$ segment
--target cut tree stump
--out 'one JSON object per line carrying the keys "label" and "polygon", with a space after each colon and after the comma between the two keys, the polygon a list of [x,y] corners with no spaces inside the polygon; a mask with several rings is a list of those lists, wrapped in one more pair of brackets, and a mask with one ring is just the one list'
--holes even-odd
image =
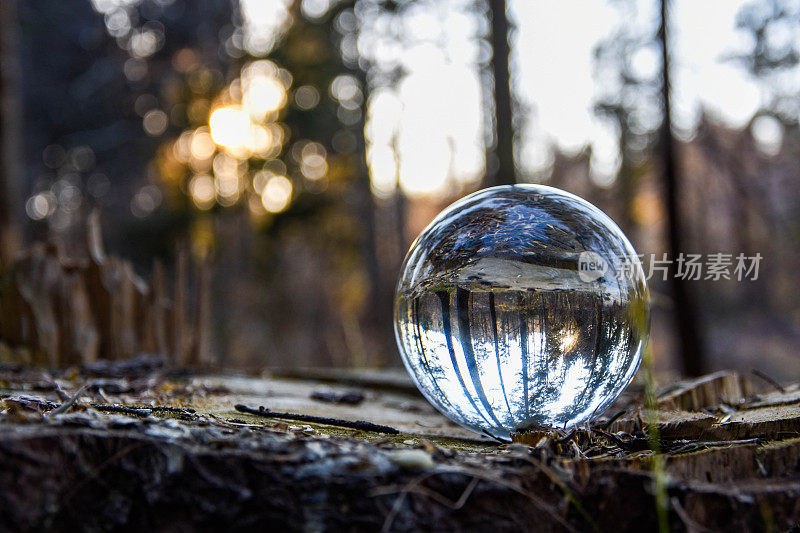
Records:
{"label": "cut tree stump", "polygon": [[[672,531],[713,531],[786,530],[797,526],[800,515],[800,385],[774,386],[730,372],[672,386],[660,396],[658,412],[643,410],[640,385],[634,384],[603,417],[585,429],[521,435],[516,443],[496,443],[453,424],[426,403],[403,372],[310,371],[257,376],[169,371],[160,367],[158,358],[142,357],[129,361],[87,363],[81,370],[46,371],[10,365],[0,371],[3,410],[0,419],[0,529],[9,531],[50,530],[227,530],[254,529],[320,531],[653,531],[661,525]],[[288,417],[274,418],[259,411],[260,406]],[[291,414],[313,416],[313,422],[291,419]],[[342,422],[367,421],[357,430]]]}
{"label": "cut tree stump", "polygon": [[174,279],[169,297],[163,266],[156,261],[149,282],[135,274],[132,264],[118,257],[107,255],[103,249],[99,213],[93,213],[87,221],[86,252],[83,258],[69,258],[54,244],[36,243],[21,253],[16,261],[0,270],[0,361],[37,365],[62,366],[91,362],[100,357],[111,360],[127,359],[141,352],[154,353],[177,365],[205,364],[210,361],[208,337],[210,314],[210,266],[207,258],[190,267],[186,252],[177,253]]}

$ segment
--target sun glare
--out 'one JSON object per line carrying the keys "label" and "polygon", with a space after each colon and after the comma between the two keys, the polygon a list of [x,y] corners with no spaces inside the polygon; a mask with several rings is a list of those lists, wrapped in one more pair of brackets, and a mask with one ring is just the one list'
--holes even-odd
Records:
{"label": "sun glare", "polygon": [[[211,108],[207,124],[183,132],[172,144],[161,167],[166,170],[182,164],[192,172],[186,188],[197,208],[209,209],[215,205],[230,206],[238,203],[244,194],[248,195],[247,203],[252,212],[255,207],[274,213],[287,209],[292,197],[292,184],[286,177],[269,171],[250,171],[248,161],[255,159],[264,160],[264,169],[281,153],[285,137],[284,126],[277,122],[279,111],[286,105],[292,78],[288,72],[268,60],[256,60],[245,65],[239,78],[231,82],[213,104],[199,98],[189,106],[201,102],[203,109]],[[301,171],[306,178],[313,181],[324,177],[328,170],[325,148],[316,143],[310,143],[303,152],[300,162]],[[150,134],[158,134],[162,128],[160,115],[150,119],[145,114],[145,126]],[[35,214],[42,210],[40,201],[30,209]],[[254,191],[258,202],[252,202]]]}
{"label": "sun glare", "polygon": [[250,119],[240,106],[220,107],[213,111],[209,119],[209,123],[212,139],[218,145],[235,152],[239,152],[247,147],[248,135],[250,127]]}

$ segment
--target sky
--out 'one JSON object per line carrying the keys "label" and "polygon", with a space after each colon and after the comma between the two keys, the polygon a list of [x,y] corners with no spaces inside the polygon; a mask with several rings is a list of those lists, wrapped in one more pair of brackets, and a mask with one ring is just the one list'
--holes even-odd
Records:
{"label": "sky", "polygon": [[[432,7],[423,1],[404,20],[407,29],[399,53],[408,73],[397,89],[381,91],[373,97],[368,130],[373,187],[377,195],[392,194],[399,173],[401,188],[409,195],[443,194],[457,186],[476,182],[483,171],[483,139],[482,90],[474,62],[483,52],[473,38],[482,25],[467,14],[467,1],[443,0]],[[620,10],[621,2],[590,2],[571,0],[556,2],[509,0],[510,17],[515,27],[512,37],[512,84],[516,97],[527,111],[515,150],[524,173],[534,174],[549,165],[552,144],[571,154],[591,143],[598,183],[610,183],[619,162],[614,129],[592,111],[599,90],[594,78],[593,49],[599,40],[611,34],[621,23],[652,27],[658,16],[656,2],[634,2],[636,12]],[[677,132],[689,135],[703,107],[726,125],[741,127],[749,121],[765,97],[743,69],[725,58],[747,46],[746,35],[735,28],[735,16],[742,4],[725,0],[674,0],[671,25],[675,122]],[[656,72],[660,61],[657,48],[638,53],[633,64],[643,72]],[[761,128],[766,136],[776,136],[774,125]]]}

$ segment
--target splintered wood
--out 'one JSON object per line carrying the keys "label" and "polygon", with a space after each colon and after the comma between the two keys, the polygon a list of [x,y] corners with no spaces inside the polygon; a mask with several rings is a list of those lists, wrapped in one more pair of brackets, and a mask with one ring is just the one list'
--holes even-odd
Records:
{"label": "splintered wood", "polygon": [[752,393],[749,379],[744,379],[734,372],[728,371],[722,371],[681,383],[673,387],[659,397],[658,406],[663,409],[679,409],[687,411],[698,411],[704,408],[725,404],[730,405],[736,405],[744,401]]}
{"label": "splintered wood", "polygon": [[755,382],[749,377],[730,371],[722,371],[669,387],[658,399],[656,412],[649,412],[641,406],[631,410],[613,421],[609,430],[629,433],[639,431],[646,431],[648,425],[655,424],[657,432],[664,438],[727,441],[756,438],[776,439],[800,435],[800,391],[797,383],[783,387],[776,391],[768,391],[764,387],[773,388],[780,385],[765,385]]}
{"label": "splintered wood", "polygon": [[[156,354],[177,364],[188,365],[204,362],[208,358],[206,337],[209,301],[209,267],[205,261],[197,268],[195,299],[190,298],[187,254],[179,253],[176,260],[176,278],[170,294],[163,268],[157,263],[154,267],[150,284],[138,276],[129,262],[104,254],[98,215],[89,218],[86,257],[78,261],[64,259],[54,245],[35,244],[16,261],[0,273],[0,361],[52,366],[85,363],[99,358],[117,360],[143,353]],[[193,313],[188,309],[193,302]]]}

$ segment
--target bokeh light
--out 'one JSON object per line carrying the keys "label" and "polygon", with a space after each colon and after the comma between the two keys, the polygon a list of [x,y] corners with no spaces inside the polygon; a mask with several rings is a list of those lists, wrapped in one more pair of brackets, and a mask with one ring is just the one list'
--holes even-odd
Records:
{"label": "bokeh light", "polygon": [[280,69],[272,62],[265,60],[250,63],[243,68],[241,75],[242,103],[244,108],[253,120],[257,122],[265,120],[268,115],[277,111],[285,106],[287,98],[287,89],[291,82],[291,76],[287,71]]}
{"label": "bokeh light", "polygon": [[273,213],[279,213],[287,208],[291,200],[293,187],[291,182],[284,176],[271,176],[266,182],[261,193],[262,204],[267,211]]}
{"label": "bokeh light", "polygon": [[147,134],[153,136],[157,136],[164,133],[168,125],[168,117],[163,111],[156,109],[146,112],[143,118],[143,127]]}
{"label": "bokeh light", "polygon": [[298,88],[295,92],[295,102],[298,108],[307,111],[314,108],[319,104],[320,98],[318,90],[312,86],[306,85]]}
{"label": "bokeh light", "polygon": [[[174,157],[175,162],[189,167],[193,172],[187,189],[194,202],[200,209],[210,209],[215,204],[230,206],[237,204],[244,194],[248,194],[247,203],[251,212],[255,209],[277,213],[286,209],[292,200],[292,185],[285,176],[287,168],[267,168],[282,151],[285,134],[284,126],[277,122],[281,110],[286,106],[293,76],[269,60],[255,60],[244,65],[239,78],[232,81],[211,104],[203,97],[194,100],[189,106],[189,115],[197,107],[197,114],[206,111],[208,123],[185,131],[173,142],[165,155]],[[301,173],[310,180],[320,180],[328,171],[325,149],[319,143],[310,147],[302,160],[298,159]],[[183,49],[173,58],[173,62],[193,64],[195,59]],[[265,161],[264,171],[250,172],[248,162],[256,159]],[[258,195],[256,203],[252,202],[253,193]],[[271,181],[279,176],[285,180]]]}
{"label": "bokeh light", "polygon": [[199,209],[204,210],[210,209],[214,205],[216,197],[216,191],[213,178],[206,174],[200,174],[192,177],[189,187],[189,192],[194,203]]}
{"label": "bokeh light", "polygon": [[190,151],[192,157],[197,160],[207,160],[214,154],[215,148],[214,140],[205,128],[200,128],[191,136]]}
{"label": "bokeh light", "polygon": [[244,33],[242,45],[245,50],[255,56],[264,56],[271,50],[282,33],[291,21],[289,10],[290,0],[240,0],[240,6],[244,20]]}
{"label": "bokeh light", "polygon": [[783,143],[784,133],[784,127],[777,118],[767,115],[761,115],[754,118],[750,127],[752,136],[756,142],[758,148],[765,154],[774,156],[780,152]]}
{"label": "bokeh light", "polygon": [[34,220],[42,220],[52,215],[57,206],[57,201],[54,195],[50,192],[43,192],[34,195],[27,200],[26,205],[26,212],[29,217]]}
{"label": "bokeh light", "polygon": [[250,120],[246,113],[238,106],[220,107],[213,111],[209,119],[209,123],[211,138],[216,144],[225,148],[234,153],[240,153],[247,148],[248,134],[250,126]]}

